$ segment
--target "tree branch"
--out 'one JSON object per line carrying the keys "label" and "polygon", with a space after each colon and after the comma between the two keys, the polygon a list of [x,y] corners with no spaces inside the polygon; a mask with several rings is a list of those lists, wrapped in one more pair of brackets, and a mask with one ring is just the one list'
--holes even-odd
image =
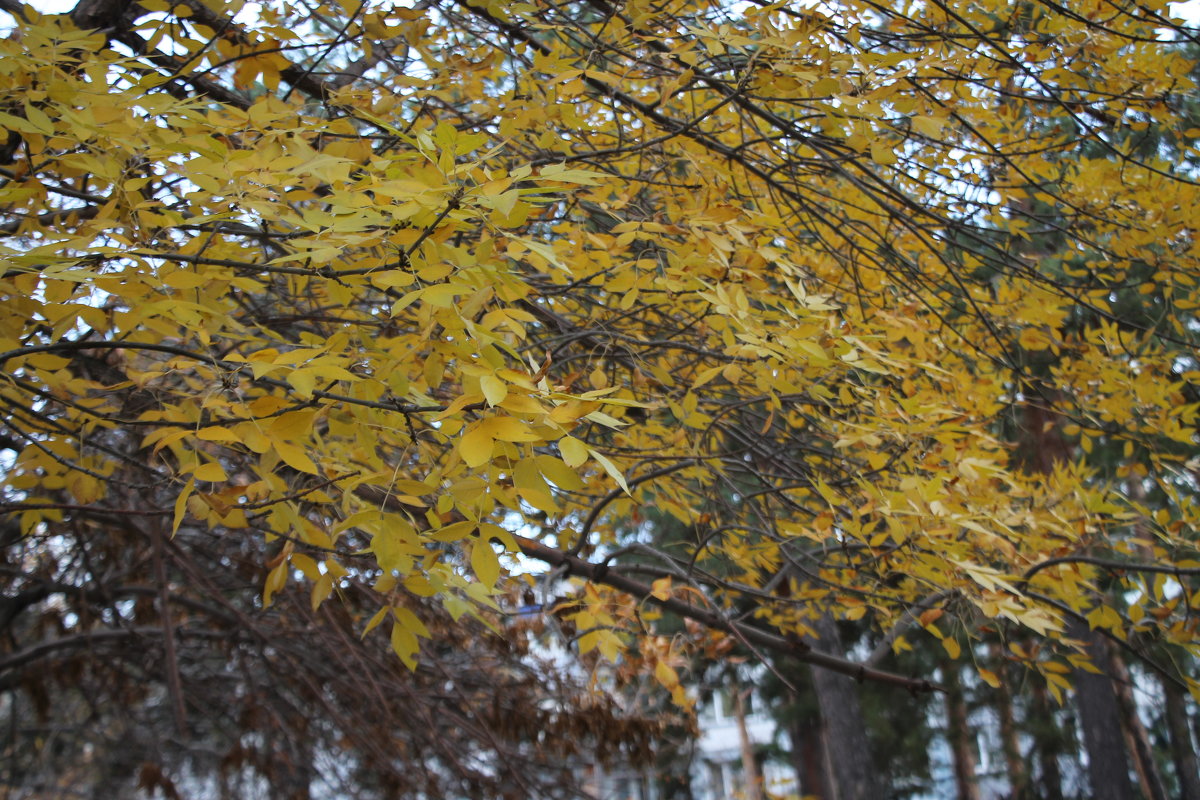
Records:
{"label": "tree branch", "polygon": [[692,620],[712,629],[727,632],[755,645],[815,666],[844,674],[861,681],[867,680],[902,687],[914,692],[942,691],[941,687],[923,679],[916,679],[881,670],[813,649],[798,639],[792,639],[743,623],[728,620],[719,614],[673,598],[660,599],[653,594],[652,587],[624,576],[606,565],[600,565],[581,559],[522,536],[514,536],[523,554],[553,566],[566,568],[572,574],[586,578],[594,583],[606,585],[684,618]]}

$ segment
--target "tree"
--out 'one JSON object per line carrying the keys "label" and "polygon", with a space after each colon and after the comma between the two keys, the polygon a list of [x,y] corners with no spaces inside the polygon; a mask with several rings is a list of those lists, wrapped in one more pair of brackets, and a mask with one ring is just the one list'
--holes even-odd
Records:
{"label": "tree", "polygon": [[[1165,6],[918,4],[894,10],[852,0],[821,11],[768,2],[509,3],[431,0],[411,6],[274,5],[85,1],[68,17],[48,17],[4,0],[16,27],[3,46],[5,267],[1,277],[5,510],[49,552],[77,528],[120,544],[141,535],[94,520],[151,513],[162,542],[194,526],[233,548],[266,540],[265,606],[302,574],[317,607],[357,582],[372,586],[395,653],[412,668],[427,629],[407,609],[415,597],[440,603],[450,618],[492,626],[518,553],[582,579],[579,595],[559,609],[582,651],[615,660],[666,611],[707,627],[674,646],[703,648],[722,636],[842,673],[924,691],[932,685],[810,646],[823,620],[866,620],[895,651],[934,646],[956,660],[993,632],[1010,648],[1058,699],[1089,656],[1071,626],[1085,625],[1193,694],[1198,684],[1142,649],[1147,637],[1197,653],[1195,598],[1197,335],[1194,134],[1178,125],[1195,99],[1193,32]],[[677,518],[694,536],[635,565],[613,561],[619,525],[648,503]],[[1120,447],[1124,465],[1167,500],[1154,509],[1082,457],[1100,445]],[[1033,432],[1061,449],[1020,452],[1001,429],[1006,418]],[[646,662],[666,688],[679,690],[667,653]],[[1142,141],[1149,128],[1170,131],[1180,155]]]}
{"label": "tree", "polygon": [[[169,797],[369,798],[432,797],[484,798],[591,798],[586,766],[647,764],[674,715],[642,712],[592,688],[586,671],[543,646],[540,618],[522,615],[505,624],[502,634],[454,621],[439,606],[411,597],[399,613],[437,638],[418,670],[410,671],[395,658],[386,638],[357,635],[380,603],[370,586],[347,576],[337,601],[316,607],[297,586],[279,592],[270,611],[260,606],[263,564],[272,556],[261,540],[219,541],[207,529],[185,522],[170,540],[156,535],[171,513],[78,511],[74,525],[19,539],[14,525],[6,526],[3,573],[6,592],[0,623],[5,646],[0,662],[4,740],[0,787],[17,797],[133,797],[137,788]],[[113,476],[135,477],[128,468]]]}

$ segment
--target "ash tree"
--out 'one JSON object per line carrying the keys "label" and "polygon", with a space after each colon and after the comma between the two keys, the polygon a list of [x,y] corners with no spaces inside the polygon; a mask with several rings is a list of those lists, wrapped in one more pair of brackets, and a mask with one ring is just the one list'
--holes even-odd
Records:
{"label": "ash tree", "polygon": [[[553,611],[581,655],[644,670],[687,706],[676,665],[722,641],[917,692],[936,688],[931,675],[904,676],[879,668],[880,657],[918,647],[963,662],[991,687],[1001,678],[974,655],[988,636],[1057,701],[1102,641],[1184,693],[1198,688],[1191,675],[1144,644],[1195,655],[1197,338],[1195,134],[1195,31],[1166,5],[840,2],[812,9],[785,2],[470,2],[262,4],[88,0],[61,17],[2,0],[14,23],[2,47],[0,353],[8,563],[21,575],[40,561],[63,565],[50,595],[103,591],[100,574],[143,558],[162,622],[160,666],[176,706],[187,676],[170,674],[187,637],[183,610],[162,611],[185,577],[167,562],[207,547],[203,578],[218,583],[242,569],[259,584],[265,620],[299,591],[344,635],[381,638],[416,673],[453,631],[498,626],[539,560],[575,582]],[[9,627],[23,669],[127,616],[111,599],[100,615],[63,614],[51,629]],[[862,664],[819,635],[838,621],[862,621],[885,647]],[[690,532],[667,548],[621,536],[650,504]],[[661,615],[691,619],[687,635],[665,636]],[[1121,454],[1115,472],[1087,457],[1098,448]]]}

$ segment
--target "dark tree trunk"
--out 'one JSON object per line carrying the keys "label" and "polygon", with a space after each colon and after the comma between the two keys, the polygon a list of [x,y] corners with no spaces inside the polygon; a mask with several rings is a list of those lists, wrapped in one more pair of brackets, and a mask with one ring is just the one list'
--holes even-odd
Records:
{"label": "dark tree trunk", "polygon": [[131,0],[81,0],[70,13],[73,24],[84,30],[95,29],[113,31],[123,22],[131,22],[128,16],[141,11],[140,6]]}
{"label": "dark tree trunk", "polygon": [[1042,800],[1063,800],[1061,770],[1059,764],[1059,757],[1063,750],[1062,733],[1054,717],[1055,707],[1048,698],[1045,686],[1039,680],[1032,683],[1033,705],[1033,712],[1030,726],[1033,732],[1034,744],[1039,770],[1036,793],[1031,793],[1031,797],[1036,797]]}
{"label": "dark tree trunk", "polygon": [[[852,678],[827,670],[817,668],[812,670],[814,686],[825,728],[825,749],[833,786],[829,800],[878,800],[884,796],[871,754],[856,684]],[[824,651],[841,655],[843,651],[835,622],[830,616],[823,616],[815,625],[820,638],[819,647]]]}
{"label": "dark tree trunk", "polygon": [[1132,690],[1132,679],[1124,661],[1109,648],[1109,665],[1112,671],[1122,725],[1128,749],[1134,758],[1134,764],[1142,794],[1147,800],[1167,800],[1167,796],[1147,732],[1138,714]]}
{"label": "dark tree trunk", "polygon": [[943,681],[946,691],[947,734],[953,758],[956,787],[958,800],[981,800],[976,773],[976,762],[972,732],[968,723],[968,710],[959,675],[959,667],[953,662],[947,661],[942,664]]}
{"label": "dark tree trunk", "polygon": [[814,719],[808,724],[796,717],[791,724],[789,733],[792,740],[792,756],[799,789],[799,794],[803,797],[811,797],[817,800],[829,800],[831,796],[829,791],[823,755],[823,734],[820,720]]}
{"label": "dark tree trunk", "polygon": [[1081,623],[1073,622],[1069,627],[1069,635],[1085,642],[1089,656],[1096,667],[1103,671],[1099,674],[1077,669],[1075,674],[1076,694],[1079,710],[1079,722],[1088,756],[1088,771],[1094,800],[1132,800],[1136,797],[1129,775],[1129,767],[1123,735],[1117,697],[1110,677],[1107,673],[1109,662],[1107,650],[1101,637]]}
{"label": "dark tree trunk", "polygon": [[1009,674],[999,645],[993,644],[990,649],[994,667],[1000,679],[1000,686],[994,693],[995,705],[999,721],[999,729],[1012,800],[1031,800],[1027,778],[1027,771],[1020,747],[1019,734],[1015,717],[1012,694],[1009,687]]}
{"label": "dark tree trunk", "polygon": [[1172,681],[1162,680],[1162,686],[1165,702],[1166,721],[1169,734],[1171,751],[1178,783],[1180,800],[1200,800],[1200,770],[1195,749],[1193,745],[1187,710],[1187,696]]}
{"label": "dark tree trunk", "polygon": [[[1093,800],[1133,800],[1135,794],[1129,777],[1127,753],[1121,726],[1121,715],[1110,671],[1108,652],[1103,639],[1081,622],[1074,620],[1068,624],[1068,634],[1084,642],[1092,663],[1100,670],[1099,674],[1082,670],[1075,670],[1076,696],[1079,708],[1079,720],[1088,757],[1088,768]],[[1058,392],[1051,387],[1045,385],[1040,392],[1044,404],[1028,402],[1025,406],[1024,432],[1026,469],[1034,473],[1051,473],[1055,466],[1070,459],[1070,447],[1062,433],[1061,419],[1054,405]]]}

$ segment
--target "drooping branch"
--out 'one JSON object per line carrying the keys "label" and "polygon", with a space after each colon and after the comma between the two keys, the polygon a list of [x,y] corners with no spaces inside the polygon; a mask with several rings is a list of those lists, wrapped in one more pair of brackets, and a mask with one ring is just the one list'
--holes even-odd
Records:
{"label": "drooping branch", "polygon": [[910,678],[816,650],[801,640],[782,636],[745,623],[731,620],[719,613],[672,597],[662,598],[656,596],[652,587],[621,574],[618,568],[591,562],[521,536],[514,536],[523,554],[555,567],[563,568],[570,574],[585,578],[594,583],[604,584],[635,598],[637,602],[645,602],[683,618],[695,621],[711,629],[730,633],[755,645],[809,664],[843,674],[861,681],[867,680],[901,687],[913,692],[941,691],[941,687],[927,680]]}

